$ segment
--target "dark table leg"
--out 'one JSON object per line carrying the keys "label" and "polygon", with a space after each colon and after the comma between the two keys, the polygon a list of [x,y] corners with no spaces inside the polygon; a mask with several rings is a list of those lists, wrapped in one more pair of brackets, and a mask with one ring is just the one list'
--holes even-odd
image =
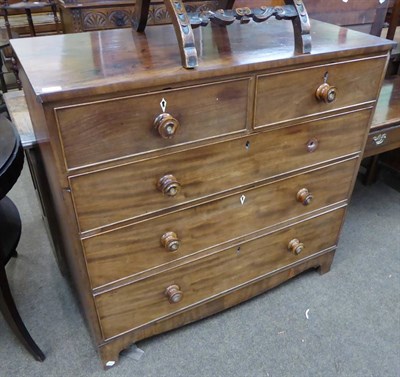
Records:
{"label": "dark table leg", "polygon": [[13,299],[9,286],[5,269],[5,266],[8,261],[16,252],[16,248],[20,239],[21,229],[21,220],[17,208],[9,198],[5,197],[0,202],[0,309],[5,319],[14,333],[24,346],[34,357],[37,361],[42,361],[46,358],[43,353],[36,344],[30,335],[23,322],[19,314]]}
{"label": "dark table leg", "polygon": [[0,309],[5,319],[12,330],[17,337],[27,350],[33,355],[36,360],[41,361],[45,361],[45,356],[30,335],[23,322],[19,314],[10,291],[4,267],[0,265]]}

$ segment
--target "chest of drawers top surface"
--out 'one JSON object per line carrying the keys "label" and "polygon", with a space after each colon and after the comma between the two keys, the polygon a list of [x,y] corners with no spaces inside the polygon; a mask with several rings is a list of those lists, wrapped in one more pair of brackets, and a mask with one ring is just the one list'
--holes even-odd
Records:
{"label": "chest of drawers top surface", "polygon": [[34,91],[43,102],[57,100],[85,97],[89,95],[113,93],[152,87],[159,87],[163,89],[163,85],[177,85],[198,80],[209,80],[219,76],[246,74],[250,72],[281,68],[300,64],[309,65],[319,61],[326,61],[389,50],[394,43],[379,38],[317,21],[311,19],[312,41],[312,54],[294,54],[294,37],[291,22],[271,20],[266,23],[243,25],[233,24],[227,27],[208,27],[195,30],[196,47],[199,54],[199,66],[192,70],[185,69],[181,66],[178,46],[172,25],[149,27],[144,34],[129,29],[125,29],[12,40],[11,42],[21,65],[29,78]]}

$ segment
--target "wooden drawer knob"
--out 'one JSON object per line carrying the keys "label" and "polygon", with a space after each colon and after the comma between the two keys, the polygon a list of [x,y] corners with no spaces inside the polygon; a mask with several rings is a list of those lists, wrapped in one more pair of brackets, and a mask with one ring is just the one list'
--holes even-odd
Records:
{"label": "wooden drawer knob", "polygon": [[288,250],[292,253],[296,255],[299,255],[304,249],[304,244],[302,243],[297,239],[293,239],[289,242],[288,246]]}
{"label": "wooden drawer knob", "polygon": [[323,84],[319,86],[316,92],[316,97],[319,101],[327,103],[331,103],[336,100],[337,95],[337,91],[335,87],[330,85],[327,83],[323,83]]}
{"label": "wooden drawer knob", "polygon": [[178,130],[180,125],[178,120],[174,118],[174,117],[167,113],[161,113],[163,114],[158,115],[154,121],[154,126],[157,130],[161,137],[165,139],[171,139],[175,135]]}
{"label": "wooden drawer knob", "polygon": [[167,232],[161,236],[161,243],[167,251],[172,252],[176,251],[179,249],[180,245],[180,241],[176,233],[174,232]]}
{"label": "wooden drawer knob", "polygon": [[177,195],[179,192],[181,188],[181,186],[177,180],[173,175],[169,174],[170,175],[166,175],[159,179],[157,186],[158,190],[162,192],[164,194],[172,197]]}
{"label": "wooden drawer knob", "polygon": [[178,285],[171,285],[165,290],[165,294],[171,304],[178,303],[182,300],[183,296],[183,293]]}
{"label": "wooden drawer knob", "polygon": [[309,192],[307,188],[303,188],[299,190],[296,197],[298,202],[302,203],[305,206],[309,205],[313,199],[313,197],[312,193]]}

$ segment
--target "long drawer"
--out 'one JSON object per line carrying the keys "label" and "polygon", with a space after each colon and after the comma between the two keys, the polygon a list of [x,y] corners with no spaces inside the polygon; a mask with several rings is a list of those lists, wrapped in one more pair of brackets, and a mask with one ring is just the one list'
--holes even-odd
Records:
{"label": "long drawer", "polygon": [[[359,159],[353,159],[342,163],[333,165],[257,188],[252,189],[195,207],[162,216],[87,238],[82,240],[89,274],[93,288],[101,286],[155,267],[160,266],[203,250],[260,230],[286,220],[290,220],[314,210],[345,200],[351,187],[353,172]],[[304,188],[308,189],[313,198],[309,204],[305,205],[297,200],[298,192]],[[162,242],[165,237],[171,236],[171,231],[176,235],[168,239],[179,247],[176,251],[169,242]]]}
{"label": "long drawer", "polygon": [[[248,101],[253,101],[250,92],[250,79],[245,78],[186,88],[165,90],[153,93],[105,100],[64,107],[55,108],[55,113],[67,169],[71,169],[146,152],[158,150],[182,144],[238,132],[246,130],[248,122]],[[177,120],[180,126],[172,138],[163,138],[154,127],[154,121],[164,110]]]}
{"label": "long drawer", "polygon": [[[255,118],[255,127],[260,127],[292,120],[338,109],[370,101],[375,101],[380,86],[381,74],[386,63],[386,56],[350,62],[330,64],[303,69],[298,69],[286,72],[281,72],[259,76],[257,82],[257,92]],[[327,103],[316,98],[316,90],[325,83],[336,88],[336,98],[333,102]]]}
{"label": "long drawer", "polygon": [[[311,220],[304,222],[269,235],[222,251],[209,256],[105,293],[95,296],[95,300],[104,338],[109,338],[172,314],[233,289],[278,269],[289,265],[322,250],[335,246],[345,210],[341,209]],[[167,288],[176,285],[183,294],[180,302],[170,303],[165,294]],[[297,256],[288,251],[289,242],[296,239],[304,245],[304,249]]]}
{"label": "long drawer", "polygon": [[[70,185],[80,228],[82,232],[146,214],[154,213],[234,188],[335,158],[359,151],[364,140],[365,127],[371,112],[367,109],[339,116],[246,137],[235,140],[194,149],[144,161],[70,177]],[[181,186],[181,191],[173,197],[162,194],[157,188],[157,183],[163,176],[173,175]]]}

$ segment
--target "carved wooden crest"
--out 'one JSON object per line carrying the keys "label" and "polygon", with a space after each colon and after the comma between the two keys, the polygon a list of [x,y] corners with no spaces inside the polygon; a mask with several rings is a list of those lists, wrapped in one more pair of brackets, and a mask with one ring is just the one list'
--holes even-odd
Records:
{"label": "carved wooden crest", "polygon": [[[294,28],[295,48],[296,52],[301,53],[310,53],[311,49],[311,44],[310,25],[308,15],[302,0],[285,0],[286,5],[273,7],[247,8],[249,7],[223,10],[208,10],[193,12],[187,12],[184,3],[180,0],[164,0],[165,5],[172,21],[178,41],[183,68],[195,68],[198,64],[198,59],[193,32],[193,28],[203,26],[207,26],[210,22],[226,26],[238,20],[241,24],[246,24],[252,20],[255,22],[262,22],[274,17],[279,20],[291,20]],[[150,4],[150,0],[137,0],[133,20],[134,28],[139,32],[144,31],[148,17]],[[234,1],[228,1],[229,6],[232,7]]]}

